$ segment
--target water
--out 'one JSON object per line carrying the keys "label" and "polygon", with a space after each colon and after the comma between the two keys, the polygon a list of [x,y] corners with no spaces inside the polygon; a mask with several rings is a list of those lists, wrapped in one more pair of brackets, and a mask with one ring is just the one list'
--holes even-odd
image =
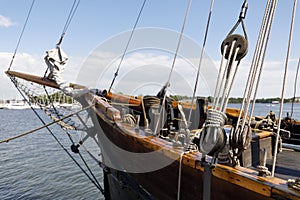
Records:
{"label": "water", "polygon": [[[37,132],[4,144],[0,144],[0,199],[86,199],[104,199],[100,192],[80,170],[62,149],[58,145],[51,135],[44,129]],[[31,130],[42,125],[31,110],[0,110],[0,116],[1,120],[0,127],[0,140]],[[254,114],[264,116],[271,110],[278,116],[279,104],[257,104]],[[92,159],[83,151],[83,155],[87,160],[96,176],[102,185],[102,171]],[[54,125],[50,127],[63,143],[65,147],[69,149],[70,145],[70,141],[58,126]],[[293,118],[300,120],[300,104],[295,104]],[[284,104],[283,116],[290,112],[291,104]],[[228,106],[239,108],[239,104],[231,104]],[[48,118],[40,111],[38,112],[49,122]]]}
{"label": "water", "polygon": [[[259,103],[255,105],[254,114],[254,116],[265,116],[271,111],[273,111],[275,113],[276,117],[279,117],[279,114],[280,104],[267,104]],[[299,103],[295,103],[294,106],[292,118],[295,119],[300,120],[300,105]],[[283,105],[282,116],[283,118],[287,116],[287,114],[288,112],[290,116],[291,114],[291,109],[292,105],[291,103],[287,103]],[[228,107],[232,107],[240,109],[240,104],[229,104]]]}
{"label": "water", "polygon": [[[44,129],[27,136],[0,145],[0,199],[79,199],[104,199],[100,192],[82,172],[56,142],[46,129]],[[42,124],[31,110],[0,110],[0,116],[1,120],[0,127],[0,140],[22,133],[41,126]],[[102,169],[83,151],[81,152],[91,167],[97,178],[102,185]],[[68,150],[71,143],[66,135],[62,132],[58,126],[54,125],[50,127]],[[45,118],[49,122],[43,113],[39,111]],[[77,159],[79,156],[72,153]]]}

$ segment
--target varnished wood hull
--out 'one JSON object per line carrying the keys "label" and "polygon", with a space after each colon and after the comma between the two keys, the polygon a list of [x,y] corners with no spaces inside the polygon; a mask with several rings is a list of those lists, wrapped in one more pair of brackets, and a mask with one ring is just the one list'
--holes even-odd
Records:
{"label": "varnished wood hull", "polygon": [[[106,113],[109,109],[101,109],[102,105],[94,110],[97,115],[97,119],[106,137],[114,144],[127,151],[144,153],[154,151],[160,148],[164,150],[158,159],[165,159],[166,157],[172,159],[177,156],[178,159],[166,166],[154,171],[142,173],[126,173],[126,178],[122,177],[122,181],[118,181],[118,173],[123,173],[125,172],[112,169],[115,178],[108,178],[109,191],[111,199],[117,199],[122,192],[128,192],[128,197],[132,197],[132,195],[137,195],[135,188],[129,190],[124,186],[118,186],[119,192],[115,194],[116,188],[116,184],[126,184],[126,181],[139,185],[139,187],[144,189],[142,193],[150,196],[138,196],[140,198],[169,199],[176,199],[178,191],[179,165],[180,165],[179,159],[182,149],[173,146],[171,143],[157,137],[152,136],[146,137],[135,134],[134,128],[123,124],[119,120],[114,121],[112,117],[107,117]],[[232,167],[218,164],[212,171],[211,188],[211,199],[291,199],[300,199],[300,193],[292,189],[288,188],[286,180],[275,178],[259,177],[257,171],[242,167]],[[200,165],[201,154],[197,151],[183,155],[182,160],[182,166],[180,188],[180,199],[203,199],[203,184],[204,168]],[[109,151],[107,159],[118,157],[111,151]],[[89,97],[100,104],[105,103],[95,97]],[[104,147],[102,150],[107,151]],[[123,195],[123,199],[127,195]],[[141,167],[143,163],[140,163]]]}
{"label": "varnished wood hull", "polygon": [[[204,169],[200,162],[202,155],[198,152],[192,152],[184,154],[181,161],[180,156],[184,150],[181,147],[172,145],[173,143],[155,136],[148,135],[139,130],[134,127],[122,123],[120,112],[103,99],[91,93],[87,93],[78,100],[84,106],[91,104],[95,105],[90,113],[95,126],[99,126],[97,129],[97,136],[104,160],[105,167],[105,186],[107,199],[176,199],[179,191],[180,193],[180,199],[202,199],[203,195],[204,175]],[[218,164],[212,169],[211,188],[211,199],[300,199],[300,192],[288,187],[286,180],[269,177],[259,177],[257,171],[248,168],[240,167],[232,167]],[[155,162],[170,160],[171,162],[167,165],[152,171],[138,172],[129,172],[131,168],[125,167],[128,171],[113,167],[123,164],[115,161],[133,158],[120,158],[120,154],[111,147],[116,146],[119,148],[129,152],[140,153],[147,153],[155,151],[159,152],[155,158]],[[51,87],[58,88],[57,84],[39,77],[10,71],[8,75],[17,77]],[[138,167],[143,170],[145,163],[135,160],[130,160],[131,164]],[[178,185],[180,162],[182,166],[181,173],[181,180]],[[180,184],[180,190],[177,188]],[[258,137],[258,141],[262,138]]]}

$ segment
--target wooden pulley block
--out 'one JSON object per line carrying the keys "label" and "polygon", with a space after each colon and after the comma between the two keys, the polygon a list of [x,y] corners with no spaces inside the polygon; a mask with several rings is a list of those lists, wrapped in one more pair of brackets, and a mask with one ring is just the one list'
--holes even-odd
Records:
{"label": "wooden pulley block", "polygon": [[248,50],[248,43],[247,39],[243,36],[239,34],[234,34],[227,36],[222,43],[221,48],[221,52],[223,56],[224,50],[226,45],[228,46],[226,50],[225,57],[228,60],[230,50],[232,46],[233,42],[234,41],[235,41],[234,48],[231,56],[233,56],[236,49],[237,48],[239,48],[237,55],[235,60],[237,61],[240,60],[247,54]]}

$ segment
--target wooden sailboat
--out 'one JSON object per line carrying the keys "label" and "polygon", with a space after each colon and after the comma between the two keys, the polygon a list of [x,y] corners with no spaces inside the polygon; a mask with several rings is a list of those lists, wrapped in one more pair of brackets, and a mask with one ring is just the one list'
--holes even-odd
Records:
{"label": "wooden sailboat", "polygon": [[[127,96],[111,93],[100,97],[93,93],[87,92],[79,101],[83,104],[88,104],[95,105],[90,111],[94,123],[98,128],[97,138],[104,154],[103,163],[109,163],[104,169],[104,175],[105,195],[107,199],[151,199],[155,198],[160,199],[176,199],[180,187],[180,199],[199,199],[203,198],[204,179],[205,179],[204,166],[201,153],[197,150],[185,151],[182,146],[174,142],[149,133],[147,130],[137,129],[136,124],[133,126],[124,120],[120,110],[111,104],[111,99],[115,99],[115,102],[131,103],[138,110],[137,106],[141,106],[141,100],[136,97]],[[240,158],[240,166],[233,166],[221,164],[217,164],[211,167],[211,199],[229,199],[233,198],[256,199],[296,199],[300,198],[300,192],[288,186],[288,181],[283,179],[267,176],[260,176],[260,170],[254,168],[260,161],[260,149],[266,149],[268,158],[272,157],[273,148],[272,141],[274,137],[272,132],[260,130],[253,130],[252,137],[251,148],[244,151]],[[166,162],[170,164],[157,170],[143,173],[121,171],[107,166],[124,165],[126,168],[129,161],[131,165],[137,166],[135,170],[143,170],[147,161],[135,160],[129,160],[132,158],[120,158],[119,151],[110,148],[111,143],[129,152],[143,153],[152,152],[156,152],[152,162],[162,163]],[[8,71],[7,74],[12,77],[18,77],[30,80],[39,84],[46,85],[56,88],[58,87],[54,82],[40,77],[13,71]],[[299,174],[299,162],[294,162],[295,174]],[[233,111],[229,108],[228,115],[234,116]],[[181,170],[180,182],[178,182],[180,168]],[[173,102],[174,108],[178,102]],[[278,168],[283,168],[286,166],[281,166]]]}
{"label": "wooden sailboat", "polygon": [[[112,93],[110,89],[94,92],[81,85],[70,84],[70,88],[80,92],[73,97],[87,110],[88,115],[92,122],[92,126],[88,127],[80,117],[76,114],[85,127],[87,134],[86,138],[71,147],[73,152],[78,153],[80,147],[87,137],[92,137],[98,144],[101,151],[101,159],[98,164],[103,168],[104,176],[104,195],[106,199],[300,199],[300,183],[299,176],[300,162],[296,159],[291,166],[284,161],[278,165],[275,172],[280,178],[272,177],[269,166],[272,157],[277,157],[279,134],[273,129],[265,130],[250,126],[251,115],[247,113],[248,108],[237,110],[227,108],[228,100],[234,77],[229,75],[238,65],[247,52],[247,37],[231,33],[227,36],[222,45],[223,59],[227,60],[228,66],[220,74],[220,82],[216,85],[215,101],[209,108],[206,99],[196,99],[195,103],[182,103],[168,97],[166,91],[168,84],[155,96],[130,96]],[[30,99],[37,97],[29,92],[27,87],[21,85],[19,80],[23,80],[40,85],[56,89],[61,88],[54,80],[10,70],[6,72],[16,86]],[[56,122],[61,122],[61,127],[72,129],[71,125],[59,119],[57,112]],[[239,23],[243,23],[246,5],[244,4]],[[292,169],[288,172],[280,169]],[[279,159],[286,159],[278,154]],[[192,123],[186,116],[193,119]],[[294,180],[287,179],[294,176]],[[276,129],[280,131],[280,126]]]}

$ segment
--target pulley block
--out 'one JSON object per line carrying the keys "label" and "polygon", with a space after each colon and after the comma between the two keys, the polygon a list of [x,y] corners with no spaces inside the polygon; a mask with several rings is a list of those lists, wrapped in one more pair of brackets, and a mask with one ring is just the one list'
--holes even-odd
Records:
{"label": "pulley block", "polygon": [[[232,47],[233,42],[235,41],[234,47],[233,48],[233,52],[238,48],[239,48],[237,55],[235,60],[238,61],[240,60],[247,54],[248,50],[248,43],[247,39],[243,36],[239,34],[231,34],[226,37],[222,43],[221,48],[221,52],[223,56],[224,52],[225,46],[228,46],[225,53],[225,58],[228,59],[230,52],[230,50]],[[232,57],[233,55],[234,53],[232,53]]]}

